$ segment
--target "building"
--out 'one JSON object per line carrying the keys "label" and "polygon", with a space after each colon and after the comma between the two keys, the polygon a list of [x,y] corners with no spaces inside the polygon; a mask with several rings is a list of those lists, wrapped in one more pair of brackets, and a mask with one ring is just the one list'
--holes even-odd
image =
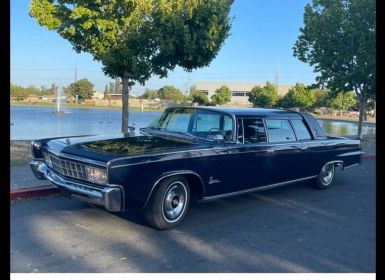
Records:
{"label": "building", "polygon": [[[195,89],[201,91],[207,95],[211,100],[211,96],[215,94],[215,91],[223,85],[228,86],[232,93],[230,104],[235,105],[248,106],[252,104],[247,100],[251,90],[257,85],[262,87],[265,86],[265,83],[254,83],[232,82],[210,82],[200,81],[195,84]],[[278,94],[281,96],[285,95],[288,91],[293,85],[278,85]]]}
{"label": "building", "polygon": [[94,100],[103,99],[104,97],[104,93],[100,92],[93,92],[92,96],[92,100]]}

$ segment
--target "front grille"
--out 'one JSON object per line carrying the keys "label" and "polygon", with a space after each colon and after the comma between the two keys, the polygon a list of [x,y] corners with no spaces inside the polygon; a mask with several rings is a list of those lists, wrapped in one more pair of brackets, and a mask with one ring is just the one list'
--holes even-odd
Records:
{"label": "front grille", "polygon": [[51,167],[56,171],[63,175],[75,178],[77,179],[86,180],[86,177],[85,164],[80,163],[65,159],[59,157],[51,153],[48,153],[48,156],[51,162]]}

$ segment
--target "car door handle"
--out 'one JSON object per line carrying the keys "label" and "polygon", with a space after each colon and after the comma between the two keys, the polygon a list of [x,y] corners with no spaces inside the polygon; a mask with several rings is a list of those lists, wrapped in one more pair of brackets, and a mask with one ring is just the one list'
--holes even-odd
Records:
{"label": "car door handle", "polygon": [[270,148],[265,151],[270,154],[271,154],[275,152],[275,149],[274,148]]}
{"label": "car door handle", "polygon": [[308,149],[308,145],[295,145],[290,147],[294,148],[292,149],[297,149],[303,151]]}

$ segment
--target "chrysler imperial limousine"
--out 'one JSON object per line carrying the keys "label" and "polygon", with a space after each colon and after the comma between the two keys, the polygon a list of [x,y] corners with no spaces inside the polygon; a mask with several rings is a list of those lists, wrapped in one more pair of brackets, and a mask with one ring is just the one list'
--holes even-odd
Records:
{"label": "chrysler imperial limousine", "polygon": [[307,180],[311,181],[315,188],[326,189],[331,185],[337,169],[344,169],[360,164],[362,160],[361,144],[359,140],[326,136],[316,119],[309,114],[286,110],[253,108],[242,109],[207,107],[176,107],[167,109],[147,127],[140,129],[140,135],[131,135],[84,136],[43,139],[32,141],[32,149],[33,159],[29,165],[37,178],[48,180],[69,196],[93,204],[99,205],[112,212],[122,212],[132,208],[141,208],[149,224],[158,229],[169,229],[181,223],[185,216],[191,201],[207,201]]}

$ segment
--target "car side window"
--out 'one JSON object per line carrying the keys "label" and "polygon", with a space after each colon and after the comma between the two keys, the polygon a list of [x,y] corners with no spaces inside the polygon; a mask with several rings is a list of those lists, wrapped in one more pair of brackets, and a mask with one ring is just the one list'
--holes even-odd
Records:
{"label": "car side window", "polygon": [[267,142],[266,133],[262,118],[257,118],[251,117],[249,118],[243,118],[244,134],[244,143],[263,143]]}
{"label": "car side window", "polygon": [[294,132],[290,124],[289,120],[285,119],[266,119],[266,123],[267,129],[268,130],[269,142],[274,143],[278,142],[295,141],[296,139]]}
{"label": "car side window", "polygon": [[312,138],[307,127],[306,126],[303,120],[299,119],[292,119],[292,123],[296,133],[298,141],[299,140],[311,140]]}

